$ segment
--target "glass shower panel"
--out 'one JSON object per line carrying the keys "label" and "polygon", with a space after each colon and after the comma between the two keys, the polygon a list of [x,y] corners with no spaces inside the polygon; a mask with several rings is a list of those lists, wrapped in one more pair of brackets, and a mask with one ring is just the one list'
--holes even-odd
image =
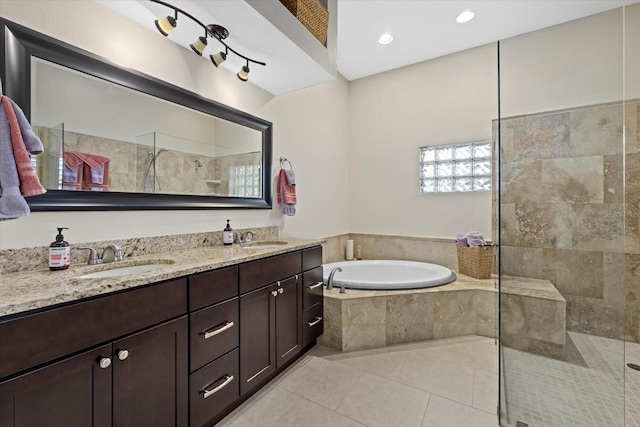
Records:
{"label": "glass shower panel", "polygon": [[[610,11],[501,41],[499,46],[500,112],[494,136],[499,145],[499,184],[498,197],[500,257],[500,421],[502,426],[625,426],[625,323],[637,318],[637,314],[625,310],[625,282],[636,273],[628,262],[640,248],[638,238],[637,199],[628,183],[640,180],[629,176],[631,168],[625,169],[625,114],[637,104],[624,103],[624,37],[625,9]],[[634,197],[633,211],[637,217],[626,223],[632,213],[626,201]]]}
{"label": "glass shower panel", "polygon": [[44,151],[41,155],[33,156],[31,158],[38,176],[41,177],[42,184],[45,188],[52,189],[62,189],[63,185],[63,158],[64,136],[64,123],[49,128],[37,127],[35,129],[42,142],[44,147]]}

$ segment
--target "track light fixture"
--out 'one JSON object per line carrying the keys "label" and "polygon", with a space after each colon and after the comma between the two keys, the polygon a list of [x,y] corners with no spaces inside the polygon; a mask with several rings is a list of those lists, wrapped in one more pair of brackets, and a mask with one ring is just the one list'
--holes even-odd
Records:
{"label": "track light fixture", "polygon": [[248,66],[248,62],[247,61],[247,65],[243,66],[239,72],[238,71],[237,76],[240,80],[244,81],[247,81],[248,79],[249,74],[250,70]]}
{"label": "track light fixture", "polygon": [[210,55],[210,58],[213,64],[217,67],[226,60],[228,50],[225,50],[225,52],[221,52],[214,54]]}
{"label": "track light fixture", "polygon": [[216,39],[224,46],[225,50],[214,54],[209,55],[213,65],[217,67],[224,62],[227,58],[229,51],[240,57],[246,61],[246,63],[237,74],[238,78],[243,81],[247,81],[250,72],[249,65],[250,62],[261,65],[266,66],[266,63],[251,59],[241,54],[230,47],[223,40],[229,36],[229,31],[224,27],[215,24],[205,25],[200,21],[188,13],[172,5],[160,0],[148,0],[150,1],[171,8],[174,12],[174,16],[167,16],[161,19],[155,20],[156,29],[166,37],[177,25],[179,13],[191,19],[203,28],[205,32],[203,36],[198,37],[194,43],[190,44],[190,48],[201,57],[208,44],[206,39],[209,37]]}

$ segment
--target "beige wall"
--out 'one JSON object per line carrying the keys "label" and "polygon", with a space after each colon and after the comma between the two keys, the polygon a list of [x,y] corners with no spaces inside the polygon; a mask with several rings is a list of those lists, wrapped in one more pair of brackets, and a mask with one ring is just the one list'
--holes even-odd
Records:
{"label": "beige wall", "polygon": [[[621,8],[501,41],[501,117],[508,117],[617,101],[623,99],[623,10]],[[627,40],[637,46],[640,38],[640,25],[629,26]],[[640,83],[628,73],[628,82],[634,81],[635,93],[632,97],[640,97]],[[634,5],[626,9],[637,16],[640,5]]]}
{"label": "beige wall", "polygon": [[271,220],[282,227],[283,235],[317,237],[323,237],[349,232],[348,214],[349,204],[349,171],[348,132],[350,121],[348,106],[348,82],[339,75],[337,81],[323,84],[276,97],[259,111],[259,115],[274,122],[274,179],[279,167],[279,160],[281,156],[290,160],[296,173],[296,182],[298,202],[296,216],[283,218],[277,204],[271,214]]}
{"label": "beige wall", "polygon": [[479,230],[489,237],[491,228],[491,193],[441,194],[420,194],[418,182],[418,147],[424,146],[485,140],[491,140],[491,120],[497,117],[497,51],[495,43],[433,60],[353,81],[350,85],[350,231],[359,233],[452,238],[458,233]]}
{"label": "beige wall", "polygon": [[[129,67],[231,106],[265,118],[274,123],[274,165],[280,154],[290,158],[296,168],[300,196],[297,217],[285,218],[276,210],[264,210],[104,212],[55,212],[35,213],[24,219],[0,222],[0,249],[47,245],[53,240],[56,225],[71,228],[64,234],[71,243],[157,235],[200,232],[223,229],[227,218],[231,218],[234,228],[246,228],[277,224],[283,233],[305,237],[315,237],[336,234],[347,230],[347,216],[339,211],[323,213],[321,207],[329,205],[329,200],[337,200],[346,205],[348,188],[334,185],[329,199],[326,182],[346,182],[347,167],[336,168],[329,180],[317,179],[327,173],[324,164],[313,159],[333,160],[336,165],[346,161],[346,116],[336,120],[335,115],[346,112],[347,83],[343,80],[276,98],[254,85],[240,82],[233,73],[212,67],[208,59],[198,57],[188,50],[92,1],[16,1],[0,0],[0,16],[104,57],[122,66]],[[315,129],[311,132],[299,133],[304,129]],[[295,112],[295,120],[290,119]]]}
{"label": "beige wall", "polygon": [[[451,238],[458,232],[478,230],[490,236],[491,198],[487,193],[424,195],[418,193],[418,146],[491,139],[491,121],[497,117],[497,56],[495,43],[348,83],[344,79],[276,97],[250,84],[240,84],[234,74],[222,69],[213,69],[209,61],[91,1],[58,1],[0,0],[1,16],[150,75],[274,122],[274,172],[280,155],[291,159],[297,173],[299,199],[297,216],[283,218],[274,202],[274,210],[98,212],[34,213],[28,218],[0,223],[0,249],[44,245],[53,240],[55,226],[70,226],[66,238],[75,242],[220,230],[228,217],[236,228],[278,225],[283,235],[319,237],[352,233]],[[503,42],[503,47],[512,46],[509,58],[526,72],[519,79],[503,76],[503,106],[516,106],[503,109],[503,115],[560,108],[564,104],[583,103],[583,88],[561,84],[567,75],[578,74],[585,85],[594,73],[605,72],[606,63],[622,58],[610,46],[617,41],[593,30],[617,24],[621,18],[618,10]],[[546,60],[562,65],[556,74],[543,74],[528,62],[527,52],[541,53]],[[586,39],[594,48],[581,51],[580,62],[563,61],[562,52],[574,48],[572,39]],[[627,48],[638,47],[640,25],[627,25]],[[627,98],[640,97],[640,79],[627,79]],[[613,80],[610,88],[590,93],[593,98],[609,99],[621,83]],[[638,75],[639,61],[637,55],[627,63],[627,76]],[[640,4],[627,8],[627,19],[640,18]],[[553,83],[544,85],[536,83],[542,76]],[[600,47],[606,61],[592,53]],[[162,56],[171,66],[161,66],[157,60]]]}

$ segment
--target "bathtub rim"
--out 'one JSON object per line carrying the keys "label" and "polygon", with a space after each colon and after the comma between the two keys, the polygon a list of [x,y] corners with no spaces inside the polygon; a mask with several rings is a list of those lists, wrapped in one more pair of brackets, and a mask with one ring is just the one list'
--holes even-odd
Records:
{"label": "bathtub rim", "polygon": [[418,261],[400,260],[354,260],[352,261],[341,261],[323,264],[323,283],[326,285],[330,271],[334,268],[339,267],[343,267],[347,268],[351,266],[367,264],[372,265],[389,264],[397,266],[410,266],[423,268],[427,267],[438,270],[442,270],[443,275],[437,278],[426,281],[408,281],[391,284],[387,283],[385,287],[378,286],[368,283],[354,283],[349,280],[344,280],[340,278],[338,274],[334,276],[334,287],[339,287],[343,286],[347,289],[369,291],[393,291],[412,290],[427,289],[446,285],[455,282],[458,278],[455,272],[447,267],[437,264]]}

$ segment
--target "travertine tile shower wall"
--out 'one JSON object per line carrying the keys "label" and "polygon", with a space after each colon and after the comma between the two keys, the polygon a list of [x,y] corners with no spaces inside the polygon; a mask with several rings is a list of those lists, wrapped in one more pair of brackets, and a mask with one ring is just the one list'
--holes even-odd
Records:
{"label": "travertine tile shower wall", "polygon": [[640,101],[599,105],[501,120],[500,161],[500,232],[502,274],[550,280],[567,300],[567,330],[618,338],[640,342],[640,236],[639,232],[640,200]]}
{"label": "travertine tile shower wall", "polygon": [[[215,157],[186,153],[174,150],[170,150],[157,155],[155,192],[174,194],[228,195],[230,166],[261,164],[261,152]],[[80,133],[64,131],[64,150],[90,153],[110,158],[109,169],[109,191],[154,193],[154,172],[151,164],[153,149],[152,147]],[[45,146],[45,152],[49,151],[58,152],[59,148],[48,141],[49,128],[38,127],[37,131]],[[48,173],[48,162],[43,162],[38,173],[42,176]],[[53,164],[57,166],[57,160]]]}

